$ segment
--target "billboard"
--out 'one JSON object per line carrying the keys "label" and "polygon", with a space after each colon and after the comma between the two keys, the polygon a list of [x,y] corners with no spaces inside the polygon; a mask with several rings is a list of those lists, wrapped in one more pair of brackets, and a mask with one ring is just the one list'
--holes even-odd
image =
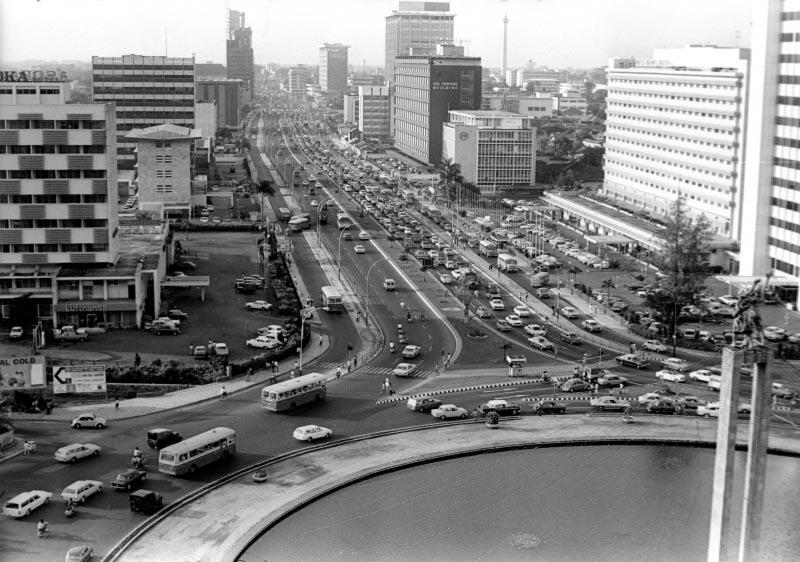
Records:
{"label": "billboard", "polygon": [[31,356],[5,357],[0,357],[0,390],[18,390],[30,388],[42,388],[46,385],[45,378],[45,356],[37,355]]}
{"label": "billboard", "polygon": [[53,367],[53,386],[55,394],[78,393],[105,393],[107,389],[106,386],[106,372],[105,365],[66,365]]}

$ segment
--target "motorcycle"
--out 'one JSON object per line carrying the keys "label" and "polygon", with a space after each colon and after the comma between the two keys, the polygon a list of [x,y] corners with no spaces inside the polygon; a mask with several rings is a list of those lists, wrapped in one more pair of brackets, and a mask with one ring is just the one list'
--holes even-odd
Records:
{"label": "motorcycle", "polygon": [[69,518],[75,515],[77,510],[75,506],[72,503],[68,504],[65,510],[65,515],[68,519]]}
{"label": "motorcycle", "polygon": [[390,342],[389,345],[389,349],[390,353],[394,353],[395,351],[395,346],[394,342]]}

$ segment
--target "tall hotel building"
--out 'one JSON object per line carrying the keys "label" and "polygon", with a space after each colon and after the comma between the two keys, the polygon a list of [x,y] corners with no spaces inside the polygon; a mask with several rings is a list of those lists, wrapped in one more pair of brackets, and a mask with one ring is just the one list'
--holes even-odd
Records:
{"label": "tall hotel building", "polygon": [[655,50],[654,60],[611,59],[608,70],[607,123],[604,192],[623,204],[655,216],[668,214],[674,201],[680,196],[684,197],[690,214],[696,218],[702,214],[708,218],[715,233],[731,239],[738,239],[742,209],[741,205],[744,146],[744,119],[749,53],[747,49],[692,46],[684,49]]}
{"label": "tall hotel building", "polygon": [[394,78],[396,57],[407,55],[430,55],[435,54],[437,44],[449,44],[453,42],[454,34],[454,19],[455,15],[449,12],[450,6],[449,2],[399,1],[399,8],[386,17],[385,36],[385,78],[390,83]]}
{"label": "tall hotel building", "polygon": [[390,107],[389,88],[385,86],[359,86],[357,100],[357,125],[363,134],[364,138],[386,139],[390,134]]}
{"label": "tall hotel building", "polygon": [[740,254],[739,273],[744,276],[763,276],[770,271],[796,289],[800,276],[800,0],[763,0],[753,4],[752,31],[752,62],[743,204],[744,210]]}
{"label": "tall hotel building", "polygon": [[395,91],[393,101],[393,127],[395,148],[421,162],[439,165],[442,154],[442,126],[451,110],[478,110],[481,106],[481,59],[477,57],[463,57],[463,48],[450,45],[440,45],[435,56],[407,56],[397,57],[395,63]]}
{"label": "tall hotel building", "polygon": [[26,82],[0,82],[0,318],[9,318],[14,300],[25,297],[27,309],[32,311],[32,320],[53,318],[56,277],[64,266],[95,268],[116,262],[120,247],[117,201],[116,135],[114,107],[110,104],[67,104],[69,83],[66,78],[40,82],[33,72],[33,80]]}
{"label": "tall hotel building", "polygon": [[127,132],[135,128],[144,128],[169,123],[193,129],[195,95],[194,58],[174,58],[159,56],[125,55],[121,57],[92,57],[93,73],[93,102],[114,102],[116,107],[117,149],[118,169],[123,170],[133,170],[135,163],[135,143],[125,137]]}
{"label": "tall hotel building", "polygon": [[348,52],[349,46],[338,43],[331,44],[327,42],[319,48],[319,82],[321,90],[328,93],[334,93],[342,95],[347,87],[348,65]]}
{"label": "tall hotel building", "polygon": [[227,24],[226,58],[227,62],[227,78],[243,80],[244,86],[244,102],[249,103],[251,94],[255,84],[254,71],[254,63],[252,43],[252,29],[245,26],[245,13],[234,10],[229,10]]}

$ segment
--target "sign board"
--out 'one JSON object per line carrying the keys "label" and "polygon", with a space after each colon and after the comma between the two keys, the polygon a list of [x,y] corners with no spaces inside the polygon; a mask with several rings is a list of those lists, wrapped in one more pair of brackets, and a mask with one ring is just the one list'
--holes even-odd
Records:
{"label": "sign board", "polygon": [[38,355],[32,356],[0,357],[0,391],[7,390],[16,390],[32,388],[42,388],[46,385],[45,376],[45,361],[44,356]]}
{"label": "sign board", "polygon": [[53,385],[55,394],[78,393],[105,393],[107,389],[106,386],[106,374],[105,365],[69,365],[67,366],[58,366],[53,368]]}

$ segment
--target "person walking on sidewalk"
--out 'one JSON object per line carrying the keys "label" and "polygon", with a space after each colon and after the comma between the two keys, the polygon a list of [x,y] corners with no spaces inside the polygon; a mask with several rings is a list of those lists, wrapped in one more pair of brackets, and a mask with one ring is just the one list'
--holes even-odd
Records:
{"label": "person walking on sidewalk", "polygon": [[351,371],[351,363],[349,359],[346,362],[346,368],[348,373],[352,372]]}
{"label": "person walking on sidewalk", "polygon": [[220,390],[220,399],[223,400],[227,398],[227,391],[225,386],[223,385]]}
{"label": "person walking on sidewalk", "polygon": [[341,377],[342,371],[341,365],[337,365],[336,372],[336,377],[337,379]]}

